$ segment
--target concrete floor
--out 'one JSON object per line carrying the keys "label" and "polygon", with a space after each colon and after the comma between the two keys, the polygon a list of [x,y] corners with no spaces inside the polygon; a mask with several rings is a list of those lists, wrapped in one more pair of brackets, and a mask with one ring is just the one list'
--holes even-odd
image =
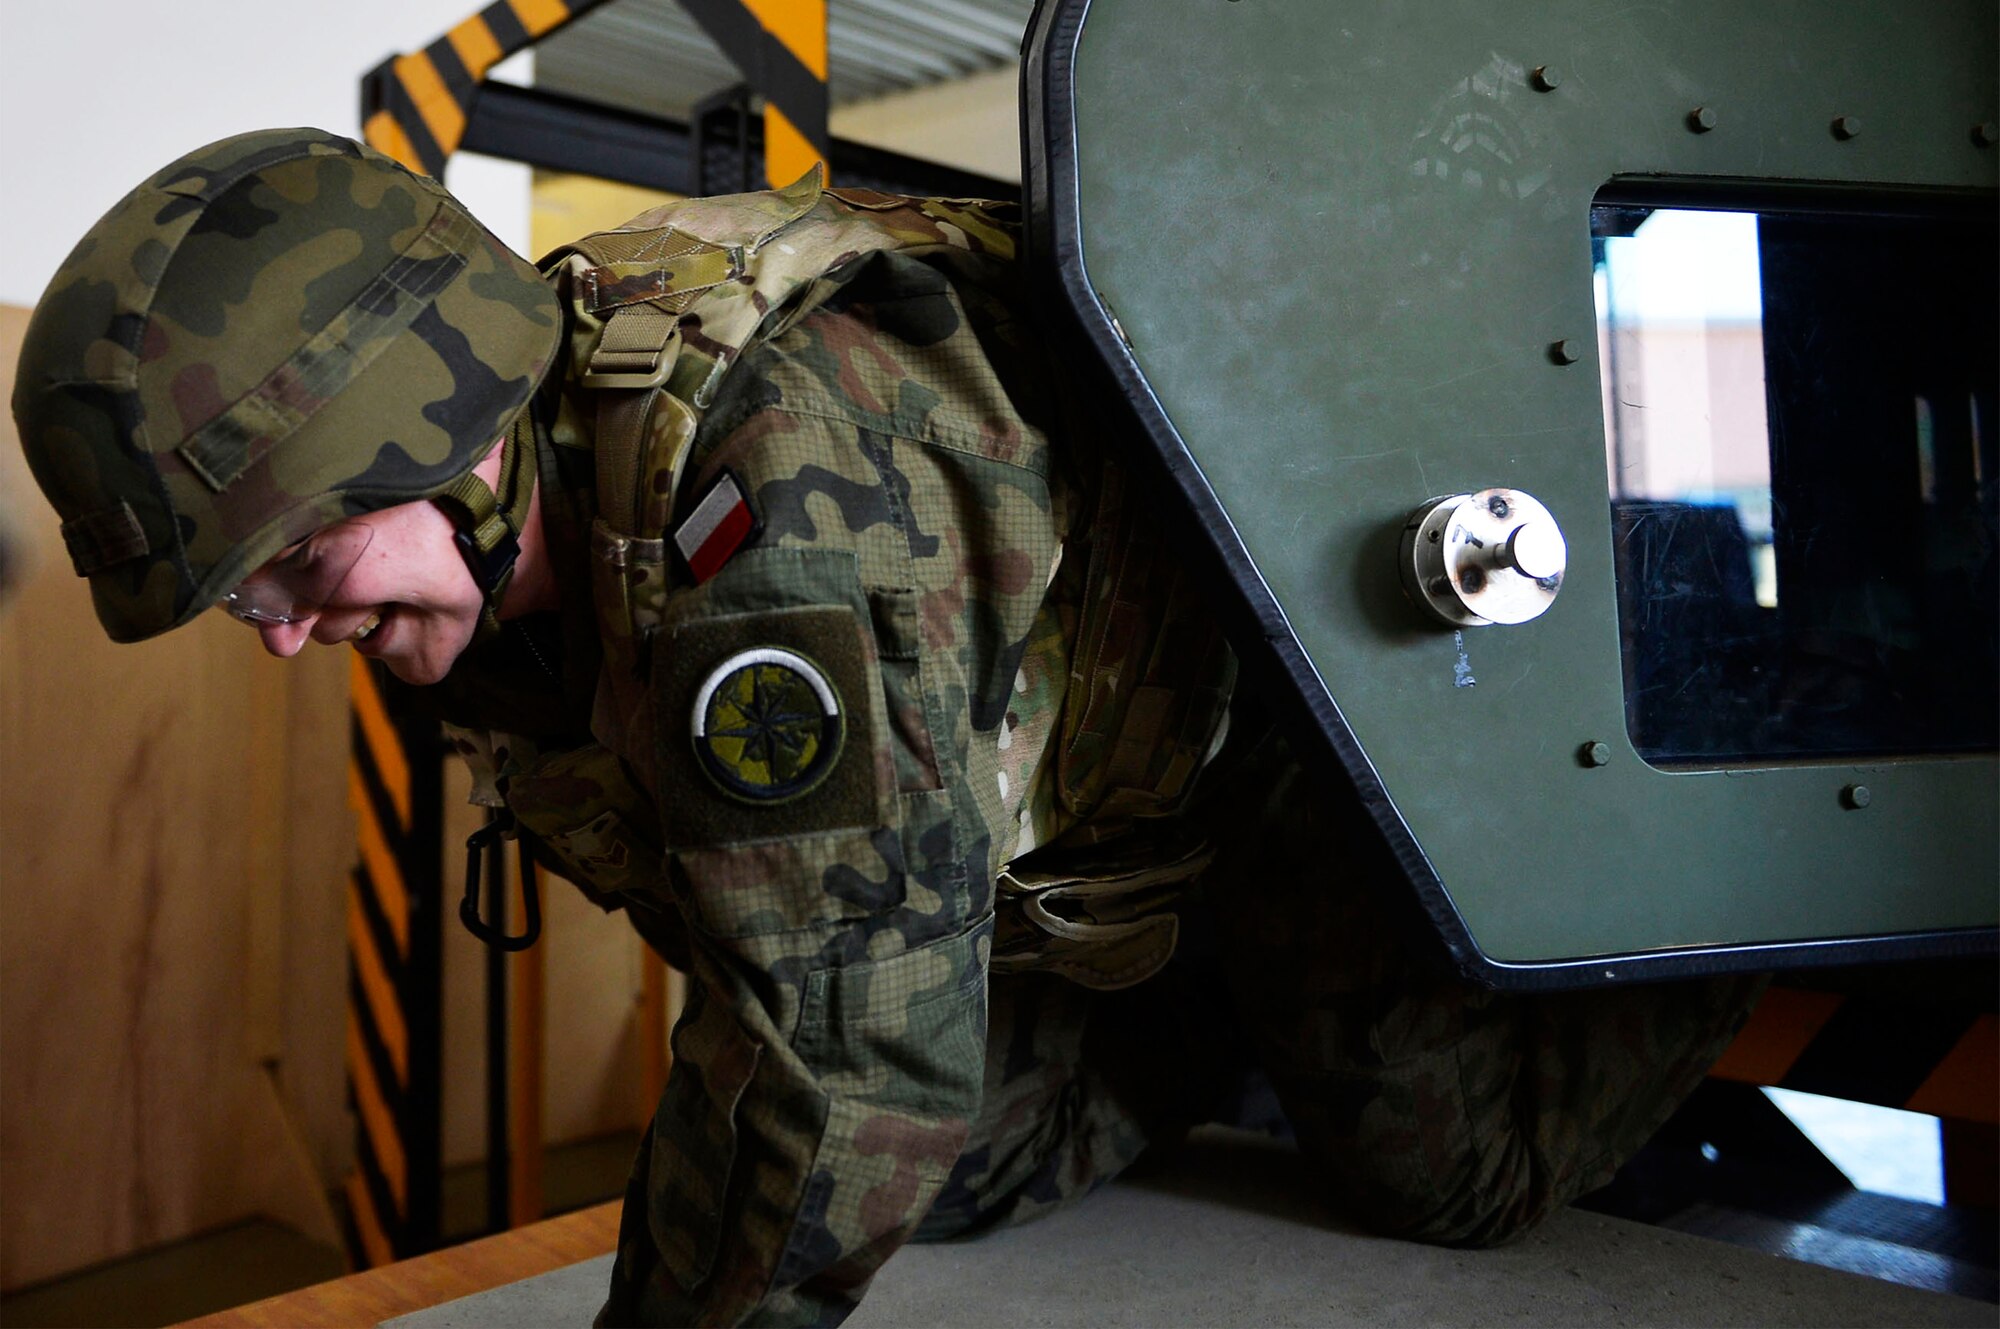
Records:
{"label": "concrete floor", "polygon": [[[1902,1287],[1696,1237],[1579,1211],[1567,1211],[1526,1241],[1493,1252],[1450,1251],[1376,1238],[1328,1220],[1287,1145],[1211,1127],[1167,1167],[1141,1180],[1126,1180],[1051,1218],[968,1242],[907,1248],[885,1267],[851,1325],[859,1329],[898,1326],[1357,1325],[1380,1326],[1509,1324],[1614,1326],[1747,1325],[1995,1326],[1996,1310],[1989,1303]],[[388,1322],[397,1329],[587,1324],[600,1303],[610,1257]]]}

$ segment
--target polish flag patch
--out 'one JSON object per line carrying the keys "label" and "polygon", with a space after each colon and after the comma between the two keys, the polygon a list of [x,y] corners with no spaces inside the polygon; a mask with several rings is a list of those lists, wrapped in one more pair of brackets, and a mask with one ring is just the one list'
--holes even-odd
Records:
{"label": "polish flag patch", "polygon": [[673,540],[697,585],[713,576],[743,544],[757,533],[759,524],[736,474],[725,469],[674,533]]}

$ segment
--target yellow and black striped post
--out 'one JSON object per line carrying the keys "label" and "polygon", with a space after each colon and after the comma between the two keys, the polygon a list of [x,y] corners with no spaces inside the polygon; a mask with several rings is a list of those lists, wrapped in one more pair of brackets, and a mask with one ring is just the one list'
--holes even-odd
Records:
{"label": "yellow and black striped post", "polygon": [[829,139],[827,0],[682,0],[682,6],[743,73],[750,90],[763,99],[765,175],[768,185],[782,188],[805,174],[815,162],[827,161]]}
{"label": "yellow and black striped post", "polygon": [[463,139],[471,103],[488,71],[501,60],[530,45],[607,0],[496,0],[420,51],[389,58],[363,78],[362,133],[368,144],[412,169],[441,180],[444,165]]}
{"label": "yellow and black striped post", "polygon": [[[350,1015],[345,1064],[358,1128],[358,1163],[346,1186],[350,1222],[349,1243],[358,1264],[373,1266],[415,1254],[439,1244],[441,1222],[442,960],[442,742],[435,721],[393,716],[371,667],[356,655],[351,678],[352,737],[349,794],[356,815],[360,860],[351,878],[346,916],[350,957]],[[490,68],[606,0],[496,0],[418,52],[390,57],[362,79],[363,135],[370,145],[416,171],[438,178],[463,138],[472,101]]]}
{"label": "yellow and black striped post", "polygon": [[[371,666],[356,655],[351,677],[352,747],[349,788],[361,848],[349,889],[350,1015],[346,1057],[350,1096],[357,1115],[359,1162],[347,1185],[352,1245],[358,1263],[377,1266],[436,1246],[441,1223],[442,742],[434,721],[395,715]],[[387,58],[362,79],[363,134],[370,146],[436,179],[464,139],[474,101],[491,67],[608,0],[496,0],[420,51]],[[828,155],[826,0],[682,0],[684,7],[742,70],[750,90],[764,99],[765,175],[772,184],[789,184]],[[665,978],[649,971],[647,1028],[662,1046]],[[648,1082],[664,1079],[665,1054],[648,1057]]]}
{"label": "yellow and black striped post", "polygon": [[374,670],[359,654],[352,656],[349,801],[356,818],[360,857],[350,876],[346,911],[350,966],[346,1070],[358,1128],[358,1166],[348,1179],[349,1243],[359,1264],[371,1266],[406,1257],[437,1245],[441,1216],[442,789],[443,744],[435,722],[393,714]]}

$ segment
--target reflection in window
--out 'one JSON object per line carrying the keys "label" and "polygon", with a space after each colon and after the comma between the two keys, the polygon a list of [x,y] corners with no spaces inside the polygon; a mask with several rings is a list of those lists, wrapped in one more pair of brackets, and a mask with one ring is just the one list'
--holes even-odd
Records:
{"label": "reflection in window", "polygon": [[1996,235],[1991,199],[1841,200],[1829,208],[1675,207],[1615,195],[1612,186],[1591,210],[1608,479],[1612,510],[1629,731],[1643,756],[1659,765],[1993,750],[2000,721],[2000,582],[1996,582],[1995,335]]}
{"label": "reflection in window", "polygon": [[1761,281],[1755,213],[1666,209],[1632,213],[1630,234],[1604,236],[1596,276],[1611,494],[1617,499],[1649,499],[1730,510],[1741,531],[1755,602],[1769,609],[1777,604],[1776,564],[1772,549],[1769,437],[1766,420]]}

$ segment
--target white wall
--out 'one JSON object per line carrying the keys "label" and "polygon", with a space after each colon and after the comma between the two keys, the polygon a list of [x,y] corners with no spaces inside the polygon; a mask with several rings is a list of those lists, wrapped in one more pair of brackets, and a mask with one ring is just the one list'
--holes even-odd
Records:
{"label": "white wall", "polygon": [[1011,65],[940,84],[835,108],[830,123],[832,134],[1009,181],[1019,181],[1021,173],[1018,104],[1019,66]]}
{"label": "white wall", "polygon": [[[306,124],[359,136],[359,77],[388,55],[419,49],[481,6],[478,0],[5,0],[0,4],[0,179],[5,181],[6,208],[0,214],[0,303],[32,306],[77,238],[131,187],[171,160],[209,141],[248,129]],[[487,225],[519,252],[528,249],[530,172],[521,165],[469,157],[454,158],[446,182]],[[527,81],[511,67],[504,76]]]}

